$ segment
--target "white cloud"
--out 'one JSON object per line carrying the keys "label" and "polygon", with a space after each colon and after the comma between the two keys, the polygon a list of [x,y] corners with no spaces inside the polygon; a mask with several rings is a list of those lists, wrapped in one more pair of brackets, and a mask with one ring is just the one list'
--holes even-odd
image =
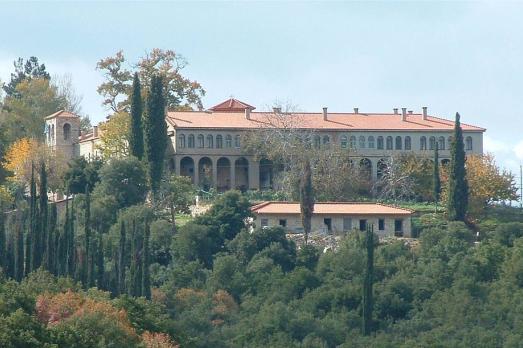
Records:
{"label": "white cloud", "polygon": [[509,144],[503,141],[495,139],[490,136],[486,134],[485,134],[483,138],[484,152],[500,153],[503,152],[510,152],[511,148]]}
{"label": "white cloud", "polygon": [[523,161],[523,140],[521,140],[514,146],[513,151],[518,159],[522,161]]}

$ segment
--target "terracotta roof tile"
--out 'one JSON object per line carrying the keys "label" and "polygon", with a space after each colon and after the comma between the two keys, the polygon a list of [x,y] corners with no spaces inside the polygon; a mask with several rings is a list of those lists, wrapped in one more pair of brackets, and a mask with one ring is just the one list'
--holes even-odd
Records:
{"label": "terracotta roof tile", "polygon": [[[402,115],[395,114],[377,113],[358,114],[352,113],[328,113],[326,121],[321,113],[293,113],[287,115],[289,122],[298,127],[304,129],[335,130],[348,130],[359,131],[363,130],[422,131],[448,131],[453,129],[454,121],[428,115],[425,121],[421,114],[408,114],[405,121],[402,121]],[[248,120],[243,112],[227,112],[184,111],[180,112],[169,112],[166,120],[176,128],[223,129],[249,129],[270,128],[275,126],[278,120],[272,112],[251,112]],[[486,131],[483,128],[462,123],[462,130],[467,131]]]}
{"label": "terracotta roof tile", "polygon": [[79,116],[71,112],[63,110],[60,110],[50,115],[45,117],[44,119],[50,119],[58,116],[63,117],[65,117],[78,118]]}
{"label": "terracotta roof tile", "polygon": [[[351,202],[324,202],[322,203],[316,203],[314,207],[314,214],[347,215],[395,215],[410,216],[413,212],[412,210],[379,203]],[[254,213],[261,214],[300,214],[300,204],[296,202],[264,202],[252,207],[251,209]]]}
{"label": "terracotta roof tile", "polygon": [[213,111],[226,112],[236,112],[240,111],[242,112],[246,109],[253,110],[256,108],[252,106],[233,98],[231,98],[227,100],[210,108],[209,110]]}

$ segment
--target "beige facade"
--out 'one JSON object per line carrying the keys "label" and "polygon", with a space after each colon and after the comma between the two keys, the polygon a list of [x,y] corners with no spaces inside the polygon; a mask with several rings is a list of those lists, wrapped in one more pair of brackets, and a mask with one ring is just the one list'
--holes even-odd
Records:
{"label": "beige facade", "polygon": [[[316,203],[315,208],[318,212],[313,213],[311,224],[311,232],[339,235],[354,230],[365,230],[367,226],[372,226],[376,234],[382,237],[395,236],[412,237],[411,222],[412,211],[405,209],[377,204],[361,203]],[[298,203],[278,202],[267,202],[256,206],[252,209],[255,216],[254,223],[256,227],[272,227],[281,226],[289,233],[303,233],[303,227]]]}

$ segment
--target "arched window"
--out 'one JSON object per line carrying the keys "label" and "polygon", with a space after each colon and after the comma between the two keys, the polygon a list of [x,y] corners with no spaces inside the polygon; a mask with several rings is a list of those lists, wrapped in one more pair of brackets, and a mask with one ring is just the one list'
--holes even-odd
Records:
{"label": "arched window", "polygon": [[367,140],[368,144],[368,148],[370,149],[374,149],[375,145],[375,140],[373,136],[369,136]]}
{"label": "arched window", "polygon": [[319,149],[321,145],[321,137],[318,135],[317,134],[314,138],[314,147],[315,149]]}
{"label": "arched window", "polygon": [[434,150],[435,148],[436,141],[434,136],[431,136],[429,139],[429,150]]}
{"label": "arched window", "polygon": [[65,123],[63,127],[63,136],[64,140],[69,140],[71,135],[71,125],[69,123]]}
{"label": "arched window", "polygon": [[203,134],[199,134],[198,137],[198,148],[203,148],[204,146],[204,138]]}
{"label": "arched window", "polygon": [[386,139],[386,149],[388,150],[392,150],[393,148],[393,140],[392,136],[388,136]]}
{"label": "arched window", "polygon": [[231,148],[232,146],[232,136],[230,135],[226,135],[226,137],[225,144],[226,148]]}
{"label": "arched window", "polygon": [[407,150],[411,150],[411,138],[410,136],[406,136],[404,140],[404,149]]}
{"label": "arched window", "polygon": [[384,140],[382,136],[378,136],[377,141],[377,149],[383,150],[384,148]]}
{"label": "arched window", "polygon": [[445,138],[442,136],[441,135],[438,139],[438,149],[441,150],[445,150]]}
{"label": "arched window", "polygon": [[223,139],[222,135],[217,135],[216,138],[216,148],[222,148],[223,146]]}
{"label": "arched window", "polygon": [[468,136],[466,138],[465,144],[465,148],[467,151],[471,151],[473,150],[473,146],[472,137]]}
{"label": "arched window", "polygon": [[365,147],[365,138],[364,136],[360,136],[359,139],[359,148],[364,149]]}
{"label": "arched window", "polygon": [[349,147],[352,149],[355,149],[356,147],[356,138],[355,136],[351,136],[350,139],[349,143]]}
{"label": "arched window", "polygon": [[340,138],[340,145],[342,149],[346,149],[348,146],[348,139],[346,135],[342,135]]}
{"label": "arched window", "polygon": [[190,134],[188,137],[188,148],[194,148],[195,146],[195,138],[193,134]]}
{"label": "arched window", "polygon": [[398,150],[402,150],[402,138],[400,136],[396,136],[395,141],[395,149]]}
{"label": "arched window", "polygon": [[179,137],[179,147],[181,148],[185,148],[186,144],[186,141],[184,133],[183,135],[182,133]]}
{"label": "arched window", "polygon": [[236,135],[235,138],[235,146],[236,148],[240,148],[240,135]]}
{"label": "arched window", "polygon": [[207,146],[208,148],[212,148],[214,147],[213,142],[213,136],[209,134],[208,136],[207,134]]}
{"label": "arched window", "polygon": [[452,146],[452,141],[453,137],[451,136],[450,135],[447,139],[448,145],[448,149],[450,150]]}
{"label": "arched window", "polygon": [[426,150],[427,148],[427,141],[425,136],[422,136],[420,139],[420,150]]}

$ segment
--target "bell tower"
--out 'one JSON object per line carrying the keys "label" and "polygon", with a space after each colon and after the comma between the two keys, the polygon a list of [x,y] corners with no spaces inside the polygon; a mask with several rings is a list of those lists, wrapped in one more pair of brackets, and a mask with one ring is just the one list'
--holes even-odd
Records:
{"label": "bell tower", "polygon": [[78,149],[78,144],[80,132],[80,117],[77,115],[67,111],[61,110],[44,118],[45,119],[45,132],[46,144],[55,151],[60,151],[65,157],[68,160],[77,155]]}

